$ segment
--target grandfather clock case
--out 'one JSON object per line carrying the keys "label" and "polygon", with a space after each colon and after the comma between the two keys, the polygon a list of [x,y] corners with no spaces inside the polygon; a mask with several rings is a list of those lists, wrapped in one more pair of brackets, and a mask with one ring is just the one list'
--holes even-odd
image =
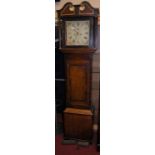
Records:
{"label": "grandfather clock case", "polygon": [[71,3],[66,3],[61,10],[58,10],[58,14],[60,29],[60,50],[64,55],[65,61],[66,85],[66,104],[67,102],[66,108],[64,111],[64,139],[71,139],[91,141],[92,140],[93,120],[93,113],[91,103],[91,96],[92,64],[92,56],[96,49],[97,26],[99,10],[91,6],[88,2],[85,1],[78,5],[74,5]]}

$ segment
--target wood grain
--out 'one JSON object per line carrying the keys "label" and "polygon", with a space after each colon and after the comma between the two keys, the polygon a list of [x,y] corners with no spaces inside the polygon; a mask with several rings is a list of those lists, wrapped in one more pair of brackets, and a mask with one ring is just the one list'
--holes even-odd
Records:
{"label": "wood grain", "polygon": [[65,59],[66,65],[66,69],[67,87],[67,97],[66,102],[67,102],[69,106],[73,107],[82,108],[89,108],[91,104],[91,68],[92,56],[90,55],[78,54],[74,55],[70,54],[71,55],[66,55]]}
{"label": "wood grain", "polygon": [[76,114],[89,115],[90,116],[94,114],[89,110],[85,109],[69,108],[66,108],[64,111],[64,113],[71,113]]}
{"label": "wood grain", "polygon": [[90,110],[89,109],[89,113],[88,111],[83,111],[75,109],[75,111],[73,108],[72,110],[68,110],[64,111],[64,137],[67,138],[78,139],[82,140],[86,140],[91,141],[92,137],[92,114]]}

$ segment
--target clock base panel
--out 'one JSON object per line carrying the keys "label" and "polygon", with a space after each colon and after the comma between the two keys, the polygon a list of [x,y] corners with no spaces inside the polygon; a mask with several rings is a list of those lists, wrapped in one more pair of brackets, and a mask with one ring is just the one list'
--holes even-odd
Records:
{"label": "clock base panel", "polygon": [[64,111],[64,138],[67,139],[73,139],[85,141],[91,141],[92,139],[93,127],[93,115],[91,111],[91,110],[80,109],[74,108],[66,108]]}

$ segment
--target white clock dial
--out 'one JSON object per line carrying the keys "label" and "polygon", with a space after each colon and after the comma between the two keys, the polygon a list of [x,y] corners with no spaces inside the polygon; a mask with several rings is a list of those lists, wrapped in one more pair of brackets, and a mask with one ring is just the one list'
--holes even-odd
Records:
{"label": "white clock dial", "polygon": [[66,45],[70,45],[68,46],[74,45],[72,46],[76,45],[79,46],[77,45],[88,46],[89,44],[90,23],[87,19],[87,21],[66,21]]}

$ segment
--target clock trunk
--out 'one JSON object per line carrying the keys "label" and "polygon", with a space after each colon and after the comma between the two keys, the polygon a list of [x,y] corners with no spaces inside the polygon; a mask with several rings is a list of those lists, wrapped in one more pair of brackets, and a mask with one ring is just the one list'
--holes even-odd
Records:
{"label": "clock trunk", "polygon": [[66,71],[67,87],[67,100],[68,106],[72,107],[89,108],[91,107],[91,74],[92,58],[92,54],[80,54],[72,55],[74,54],[69,54],[65,56]]}

